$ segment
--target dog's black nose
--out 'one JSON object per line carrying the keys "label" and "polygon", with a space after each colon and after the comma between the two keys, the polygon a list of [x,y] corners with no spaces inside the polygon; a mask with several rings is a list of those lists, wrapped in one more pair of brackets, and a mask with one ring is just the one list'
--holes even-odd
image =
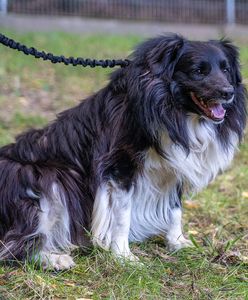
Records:
{"label": "dog's black nose", "polygon": [[223,87],[221,91],[220,91],[222,99],[227,100],[227,101],[231,99],[233,97],[234,93],[234,89],[231,85],[230,87]]}

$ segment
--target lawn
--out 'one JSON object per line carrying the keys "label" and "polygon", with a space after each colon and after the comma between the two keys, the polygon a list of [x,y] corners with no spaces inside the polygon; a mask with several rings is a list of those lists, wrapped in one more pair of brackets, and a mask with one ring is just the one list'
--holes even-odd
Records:
{"label": "lawn", "polygon": [[[32,263],[14,266],[0,265],[0,299],[145,299],[248,299],[248,138],[243,143],[231,169],[219,176],[217,180],[201,193],[184,199],[184,228],[196,247],[172,254],[168,253],[161,238],[156,238],[141,244],[132,244],[132,250],[140,259],[143,265],[121,264],[108,253],[97,249],[86,255],[75,253],[76,268],[58,273],[39,270]],[[15,135],[30,127],[41,127],[55,117],[56,113],[77,103],[106,84],[111,70],[56,65],[29,57],[0,46],[0,145],[13,141]],[[78,36],[61,33],[35,33],[18,34],[4,30],[0,31],[26,44],[57,54],[95,58],[125,58],[142,38],[134,36]],[[244,80],[248,85],[248,45],[240,44]]]}

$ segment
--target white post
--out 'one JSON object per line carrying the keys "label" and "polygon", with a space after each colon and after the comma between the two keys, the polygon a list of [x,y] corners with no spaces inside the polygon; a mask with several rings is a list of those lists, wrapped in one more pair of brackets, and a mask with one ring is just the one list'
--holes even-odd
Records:
{"label": "white post", "polygon": [[235,4],[235,0],[226,0],[226,8],[227,20],[227,24],[230,25],[234,25],[236,21]]}
{"label": "white post", "polygon": [[8,6],[8,0],[0,0],[0,14],[5,15],[7,14]]}

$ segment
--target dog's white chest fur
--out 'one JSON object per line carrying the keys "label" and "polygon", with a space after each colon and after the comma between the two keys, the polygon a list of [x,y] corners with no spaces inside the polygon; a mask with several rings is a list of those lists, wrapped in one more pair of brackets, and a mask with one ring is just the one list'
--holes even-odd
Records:
{"label": "dog's white chest fur", "polygon": [[238,144],[238,137],[236,133],[231,132],[229,137],[228,146],[224,149],[217,135],[214,127],[215,125],[211,122],[199,123],[198,116],[194,115],[189,117],[187,124],[190,142],[190,151],[188,156],[182,148],[177,146],[174,144],[166,146],[165,150],[168,154],[168,163],[175,172],[177,177],[196,191],[200,190],[215,178],[218,173],[224,171],[230,164],[232,160]]}
{"label": "dog's white chest fur", "polygon": [[175,204],[179,203],[177,188],[181,184],[190,191],[198,191],[204,187],[215,178],[217,174],[227,168],[233,158],[238,142],[238,138],[235,133],[231,133],[228,147],[224,150],[217,137],[214,128],[214,124],[206,122],[200,124],[197,116],[192,115],[188,119],[188,131],[190,139],[190,151],[188,154],[180,147],[172,143],[166,134],[163,137],[163,150],[165,151],[167,159],[162,158],[152,148],[148,152],[145,161],[143,174],[139,176],[133,196],[130,237],[131,240],[142,240],[150,236],[165,233],[168,229],[166,224],[170,224],[173,207],[178,206]]}

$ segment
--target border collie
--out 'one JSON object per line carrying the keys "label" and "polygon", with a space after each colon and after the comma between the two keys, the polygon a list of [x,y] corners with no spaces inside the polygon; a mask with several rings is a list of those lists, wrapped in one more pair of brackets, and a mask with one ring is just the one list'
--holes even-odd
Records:
{"label": "border collie", "polygon": [[32,257],[39,258],[44,268],[50,267],[58,270],[72,267],[74,263],[69,253],[75,246],[82,247],[91,243],[112,251],[116,256],[133,260],[138,259],[130,252],[129,241],[142,241],[154,235],[163,235],[167,242],[169,250],[175,251],[191,244],[183,235],[181,222],[182,214],[181,196],[184,191],[196,192],[202,189],[220,173],[228,167],[242,138],[246,121],[246,93],[241,77],[237,48],[227,40],[213,40],[205,42],[191,41],[174,34],[168,34],[147,41],[137,47],[133,54],[129,65],[114,72],[107,86],[75,107],[61,113],[55,121],[42,129],[29,131],[17,137],[15,142],[0,148],[0,258],[21,260]]}

